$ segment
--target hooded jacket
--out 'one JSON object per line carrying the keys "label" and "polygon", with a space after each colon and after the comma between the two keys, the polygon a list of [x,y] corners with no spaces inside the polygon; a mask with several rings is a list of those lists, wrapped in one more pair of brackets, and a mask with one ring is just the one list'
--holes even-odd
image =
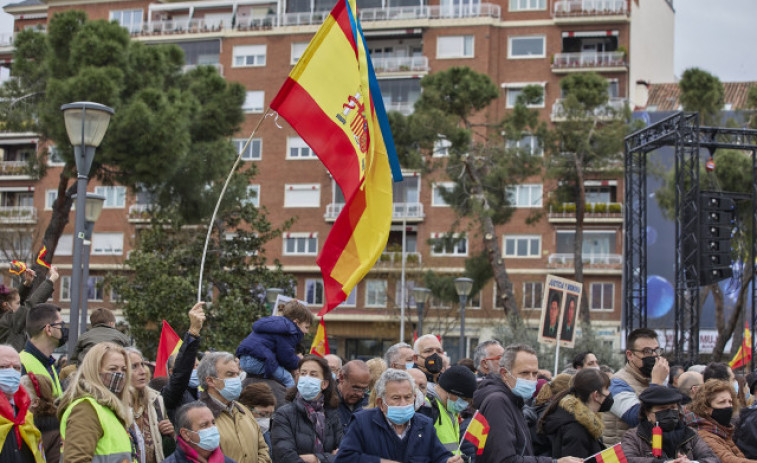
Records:
{"label": "hooded jacket", "polygon": [[236,357],[247,355],[265,362],[265,378],[271,378],[278,365],[288,370],[296,370],[300,361],[296,354],[296,348],[304,335],[294,322],[283,316],[272,316],[259,319],[252,326],[252,331],[240,344],[236,351]]}
{"label": "hooded jacket", "polygon": [[685,415],[685,421],[690,428],[695,430],[701,439],[709,445],[715,455],[723,463],[750,463],[754,461],[746,458],[743,452],[737,447],[732,438],[734,431],[734,425],[725,427],[715,422],[710,418],[702,417],[691,412]]}
{"label": "hooded jacket", "polygon": [[522,412],[524,402],[522,398],[515,396],[498,374],[491,374],[479,383],[479,387],[474,394],[473,405],[486,418],[490,428],[485,447],[482,454],[476,458],[476,463],[552,463],[552,457],[538,457],[534,456],[529,430]]}
{"label": "hooded jacket", "polygon": [[568,394],[560,400],[558,407],[551,413],[542,417],[542,427],[543,433],[551,444],[551,457],[557,459],[566,456],[571,456],[584,459],[599,452],[605,448],[602,443],[601,438],[604,428],[601,417],[574,395]]}

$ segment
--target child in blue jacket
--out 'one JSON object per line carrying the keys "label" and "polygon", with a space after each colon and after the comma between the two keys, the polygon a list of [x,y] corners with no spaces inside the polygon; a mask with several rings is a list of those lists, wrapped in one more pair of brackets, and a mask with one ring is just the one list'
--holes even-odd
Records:
{"label": "child in blue jacket", "polygon": [[309,331],[314,319],[309,309],[295,299],[283,305],[279,310],[281,315],[261,318],[253,324],[252,331],[240,344],[236,351],[236,356],[240,358],[240,367],[250,375],[261,375],[265,378],[272,378],[278,381],[288,388],[296,386],[291,371],[297,369],[299,361],[296,351],[297,346],[302,339]]}

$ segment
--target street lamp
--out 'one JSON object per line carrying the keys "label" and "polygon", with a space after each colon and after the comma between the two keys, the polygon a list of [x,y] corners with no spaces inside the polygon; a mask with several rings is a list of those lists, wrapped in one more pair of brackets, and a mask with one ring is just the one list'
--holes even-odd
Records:
{"label": "street lamp", "polygon": [[77,170],[77,193],[75,223],[75,230],[73,244],[73,262],[71,280],[70,338],[68,342],[68,357],[72,358],[78,339],[79,331],[78,326],[82,279],[82,249],[85,233],[86,188],[90,171],[96,148],[100,145],[109,124],[110,118],[114,113],[113,109],[98,103],[86,102],[76,102],[60,106],[64,116],[65,127],[70,141],[73,146]]}
{"label": "street lamp", "polygon": [[459,297],[461,316],[461,322],[459,346],[459,360],[465,357],[465,306],[472,289],[473,283],[473,279],[461,277],[454,280],[455,288]]}
{"label": "street lamp", "polygon": [[425,288],[419,287],[415,287],[412,291],[416,304],[418,317],[417,334],[418,337],[422,336],[422,322],[425,304],[427,303],[429,299],[431,294],[431,290]]}
{"label": "street lamp", "polygon": [[[83,253],[82,257],[83,261],[82,266],[82,285],[87,285],[89,276],[89,265],[91,242],[94,224],[98,219],[102,211],[106,198],[105,196],[87,192],[86,196],[85,217],[85,233],[82,249]],[[82,291],[80,307],[80,311],[79,334],[83,334],[86,330],[88,315],[88,294]],[[77,195],[73,195],[74,200]]]}
{"label": "street lamp", "polygon": [[279,295],[284,293],[283,289],[277,288],[267,288],[265,296],[268,307],[271,314],[273,313],[274,305]]}

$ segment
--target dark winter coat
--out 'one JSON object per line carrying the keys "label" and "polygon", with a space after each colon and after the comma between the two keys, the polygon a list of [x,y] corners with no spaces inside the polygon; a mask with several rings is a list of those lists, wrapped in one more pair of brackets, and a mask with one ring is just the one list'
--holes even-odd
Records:
{"label": "dark winter coat", "polygon": [[474,395],[473,404],[486,419],[490,428],[483,454],[476,458],[477,463],[552,463],[552,457],[534,456],[531,439],[527,424],[522,412],[524,402],[522,398],[516,396],[497,374],[491,374],[481,381]]}
{"label": "dark winter coat", "polygon": [[252,331],[240,344],[236,351],[236,357],[247,355],[265,362],[265,373],[267,378],[271,378],[279,365],[288,370],[295,370],[299,363],[299,358],[296,354],[296,348],[304,336],[302,332],[294,322],[283,316],[272,316],[259,319],[253,324]]}
{"label": "dark winter coat", "polygon": [[0,344],[10,344],[16,351],[21,352],[24,348],[27,339],[26,326],[26,317],[29,310],[38,304],[46,302],[48,298],[52,295],[54,289],[54,285],[49,279],[45,279],[37,288],[34,292],[29,295],[31,288],[22,284],[19,290],[19,295],[21,302],[19,309],[15,313],[8,311],[0,314]]}
{"label": "dark winter coat", "polygon": [[303,404],[296,400],[278,408],[271,418],[271,436],[273,463],[303,462],[298,456],[304,454],[315,454],[320,462],[332,462],[335,457],[332,452],[338,448],[342,438],[342,428],[337,410],[332,408],[325,408],[324,438],[323,443],[324,453],[314,453],[315,439],[315,427],[308,417],[307,412]]}
{"label": "dark winter coat", "polygon": [[368,395],[366,395],[362,401],[354,405],[352,409],[345,403],[340,393],[339,398],[338,412],[343,431],[343,434],[346,433],[347,426],[348,426],[351,420],[352,415],[362,410],[367,404]]}
{"label": "dark winter coat", "polygon": [[102,342],[111,342],[126,348],[131,345],[131,339],[127,336],[117,329],[107,324],[98,324],[93,326],[79,337],[72,357],[73,363],[80,365],[88,351],[94,346]]}
{"label": "dark winter coat", "polygon": [[198,393],[197,388],[189,387],[189,382],[195,363],[199,349],[201,337],[196,337],[188,333],[186,333],[179,351],[176,357],[173,370],[167,385],[161,390],[161,394],[168,417],[171,422],[175,424],[175,413],[183,404],[198,400]]}
{"label": "dark winter coat", "polygon": [[335,463],[379,463],[382,458],[399,462],[416,463],[444,463],[453,456],[440,442],[430,418],[416,413],[410,421],[410,428],[401,440],[387,420],[383,412],[377,408],[363,410],[353,415],[352,421],[340,445]]}
{"label": "dark winter coat", "polygon": [[757,459],[757,406],[753,406],[747,408],[741,409],[739,415],[739,421],[733,438],[736,444],[748,459]]}
{"label": "dark winter coat", "polygon": [[688,459],[692,461],[696,460],[700,463],[720,463],[720,461],[714,454],[710,448],[703,440],[699,438],[696,432],[690,428],[686,427],[686,434],[679,444],[675,455],[666,455],[664,451],[661,458],[655,458],[652,453],[652,445],[651,426],[644,426],[640,426],[627,430],[622,438],[621,444],[628,463],[661,463],[665,461],[677,458],[678,454],[684,454]]}
{"label": "dark winter coat", "polygon": [[543,417],[541,428],[551,446],[550,456],[556,460],[565,456],[571,456],[585,459],[605,449],[601,441],[603,430],[603,425],[601,417],[588,408],[585,404],[573,395],[563,397],[556,409]]}

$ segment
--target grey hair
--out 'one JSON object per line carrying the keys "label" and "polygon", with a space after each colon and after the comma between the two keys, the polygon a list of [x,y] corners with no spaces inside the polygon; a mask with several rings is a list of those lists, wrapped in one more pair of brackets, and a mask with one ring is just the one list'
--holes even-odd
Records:
{"label": "grey hair", "polygon": [[198,400],[191,402],[187,403],[181,406],[176,413],[175,418],[176,427],[175,432],[176,436],[179,436],[180,430],[185,429],[193,431],[192,424],[188,418],[188,413],[190,410],[202,408],[209,408],[204,402]]}
{"label": "grey hair", "polygon": [[420,337],[414,342],[413,347],[414,352],[416,355],[420,354],[419,348],[422,341],[428,339],[434,339],[438,340],[438,339],[435,335],[431,334],[427,334]]}
{"label": "grey hair", "polygon": [[511,344],[506,347],[503,355],[500,360],[499,365],[509,371],[511,371],[514,361],[516,357],[519,352],[525,352],[536,356],[537,352],[530,346],[525,344]]}
{"label": "grey hair", "polygon": [[124,347],[124,350],[128,353],[126,354],[134,353],[138,355],[143,359],[144,359],[144,356],[140,350],[135,347],[131,346],[127,346],[129,347]]}
{"label": "grey hair", "polygon": [[480,370],[481,361],[486,357],[486,349],[492,345],[496,345],[501,347],[501,343],[496,340],[489,340],[479,343],[477,347],[474,354],[474,364],[477,370]]}
{"label": "grey hair", "polygon": [[203,389],[207,390],[207,377],[217,377],[217,370],[216,366],[219,360],[225,362],[233,361],[235,357],[231,353],[219,351],[220,352],[212,352],[205,355],[204,356],[197,369],[197,373],[200,385]]}
{"label": "grey hair", "polygon": [[415,390],[415,383],[412,377],[407,371],[389,368],[390,369],[385,370],[375,384],[374,389],[376,393],[376,397],[385,400],[386,392],[386,386],[388,382],[396,382],[409,381],[412,389]]}
{"label": "grey hair", "polygon": [[400,342],[391,346],[386,352],[384,358],[385,363],[386,361],[387,367],[391,367],[393,364],[395,359],[402,348],[407,348],[414,349],[410,345],[404,342]]}

